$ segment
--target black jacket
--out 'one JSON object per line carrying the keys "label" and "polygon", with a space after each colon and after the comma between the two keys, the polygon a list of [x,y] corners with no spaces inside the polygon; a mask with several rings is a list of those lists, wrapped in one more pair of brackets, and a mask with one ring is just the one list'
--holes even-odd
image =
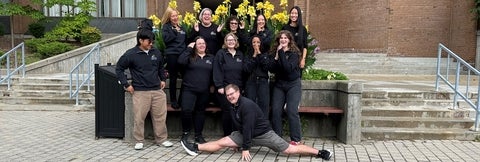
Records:
{"label": "black jacket", "polygon": [[299,64],[300,54],[295,52],[289,51],[278,50],[278,60],[274,60],[273,63],[269,68],[271,72],[275,74],[275,81],[292,81],[300,78],[301,76],[301,70]]}
{"label": "black jacket", "polygon": [[244,62],[244,55],[240,50],[236,50],[236,54],[233,56],[229,53],[227,49],[220,49],[217,53],[215,57],[213,68],[213,80],[214,84],[217,89],[223,88],[229,84],[234,84],[242,88],[243,88],[244,77],[246,69]]}
{"label": "black jacket", "polygon": [[258,136],[262,135],[273,129],[270,127],[269,120],[265,116],[262,111],[258,106],[258,105],[251,100],[245,97],[241,96],[238,100],[236,105],[232,105],[232,111],[230,111],[232,116],[233,122],[238,131],[243,135],[243,142],[241,146],[243,150],[249,150],[252,143],[252,139]]}
{"label": "black jacket", "polygon": [[255,79],[258,77],[264,78],[267,79],[269,78],[268,73],[268,65],[271,61],[268,55],[266,54],[260,54],[255,57],[251,56],[253,55],[248,55],[246,61],[245,60],[246,67],[246,71],[249,75],[247,80]]}
{"label": "black jacket", "polygon": [[164,52],[166,55],[173,54],[180,55],[186,48],[186,40],[187,38],[185,30],[180,26],[180,32],[175,29],[174,29],[171,23],[166,23],[162,28],[162,37],[165,44],[165,48]]}
{"label": "black jacket", "polygon": [[[179,64],[184,65],[184,73],[182,81],[182,88],[188,90],[196,92],[204,92],[209,91],[210,84],[212,81],[212,73],[213,69],[214,55],[208,54],[201,58],[193,53],[193,49],[187,46],[187,49],[179,56],[178,61]],[[195,58],[190,56],[195,55]]]}
{"label": "black jacket", "polygon": [[191,43],[192,42],[193,42],[196,36],[201,36],[205,39],[207,46],[207,53],[216,54],[216,52],[220,49],[223,44],[223,40],[222,35],[220,32],[217,32],[218,25],[212,23],[209,27],[204,27],[200,22],[199,27],[199,31],[192,30],[192,33],[189,39]]}
{"label": "black jacket", "polygon": [[[295,41],[297,45],[301,52],[304,48],[308,48],[307,40],[308,38],[308,34],[306,29],[303,25],[303,32],[301,33],[299,33],[299,27],[293,27],[287,24],[282,27],[282,30],[287,30],[291,32],[294,37]],[[298,40],[301,38],[302,38],[302,40]]]}
{"label": "black jacket", "polygon": [[124,86],[128,85],[127,79],[124,73],[125,69],[129,69],[132,77],[132,85],[135,89],[137,91],[157,90],[161,88],[160,83],[161,81],[165,81],[166,77],[164,71],[163,64],[163,60],[161,56],[161,52],[157,49],[153,48],[146,53],[137,46],[126,51],[119,59],[116,66],[116,74],[119,81]]}

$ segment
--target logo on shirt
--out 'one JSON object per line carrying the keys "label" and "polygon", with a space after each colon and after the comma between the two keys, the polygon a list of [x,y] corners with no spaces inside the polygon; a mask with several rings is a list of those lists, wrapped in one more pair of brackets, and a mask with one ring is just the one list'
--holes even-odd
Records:
{"label": "logo on shirt", "polygon": [[158,59],[155,55],[152,55],[151,58],[152,61],[154,61]]}
{"label": "logo on shirt", "polygon": [[241,62],[243,61],[239,58],[236,58],[236,62]]}
{"label": "logo on shirt", "polygon": [[210,34],[210,35],[215,36],[216,36],[216,34],[213,30]]}
{"label": "logo on shirt", "polygon": [[209,60],[205,60],[207,61],[204,63],[208,64],[212,64],[213,63]]}

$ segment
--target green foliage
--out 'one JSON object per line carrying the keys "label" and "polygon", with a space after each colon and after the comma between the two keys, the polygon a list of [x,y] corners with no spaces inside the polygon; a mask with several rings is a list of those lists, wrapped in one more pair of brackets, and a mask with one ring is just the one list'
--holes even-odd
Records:
{"label": "green foliage", "polygon": [[34,53],[38,51],[38,47],[41,45],[49,43],[50,41],[45,38],[32,38],[34,39],[25,40],[25,45],[27,48],[29,50]]}
{"label": "green foliage", "polygon": [[90,26],[86,26],[88,27],[83,28],[81,32],[81,41],[82,45],[86,45],[100,41],[101,37],[101,32],[98,28]]}
{"label": "green foliage", "polygon": [[162,37],[162,32],[157,30],[155,32],[154,30],[155,36],[155,40],[154,44],[155,48],[159,49],[163,54],[165,47],[166,47]]}
{"label": "green foliage", "polygon": [[37,47],[37,53],[41,59],[43,59],[63,53],[74,49],[74,47],[70,44],[61,42],[57,42],[55,41],[56,42],[51,42],[46,44],[42,44]]}
{"label": "green foliage", "polygon": [[474,3],[475,7],[471,9],[471,12],[476,14],[476,19],[480,19],[480,0],[474,0]]}
{"label": "green foliage", "polygon": [[304,68],[307,69],[311,68],[315,62],[316,60],[315,54],[319,52],[320,50],[320,48],[318,46],[318,41],[312,36],[310,32],[308,32],[307,43],[307,55],[305,60],[305,64]]}
{"label": "green foliage", "polygon": [[42,38],[44,36],[45,32],[45,26],[42,24],[38,22],[34,23],[33,23],[28,26],[28,31],[36,38]]}
{"label": "green foliage", "polygon": [[[45,3],[45,7],[51,7],[55,5],[59,5],[63,6],[68,9],[70,9],[65,12],[64,16],[56,26],[49,32],[44,36],[50,40],[63,40],[67,41],[70,39],[74,39],[77,41],[81,41],[81,30],[89,25],[89,21],[93,18],[90,14],[91,12],[95,11],[95,2],[88,0],[83,0],[76,2],[73,0],[50,0]],[[78,13],[75,12],[77,9]]]}
{"label": "green foliage", "polygon": [[342,73],[338,72],[334,72],[321,69],[316,69],[310,68],[303,71],[302,79],[305,80],[348,80],[348,77]]}
{"label": "green foliage", "polygon": [[[15,15],[21,15],[28,16],[34,19],[39,20],[45,18],[45,17],[42,11],[36,9],[29,5],[21,5],[17,3],[0,3],[0,15],[12,16]],[[41,0],[30,0],[31,3],[29,4],[35,5],[39,5],[43,3],[43,1]]]}
{"label": "green foliage", "polygon": [[3,23],[0,23],[0,36],[4,36],[5,32],[5,27]]}

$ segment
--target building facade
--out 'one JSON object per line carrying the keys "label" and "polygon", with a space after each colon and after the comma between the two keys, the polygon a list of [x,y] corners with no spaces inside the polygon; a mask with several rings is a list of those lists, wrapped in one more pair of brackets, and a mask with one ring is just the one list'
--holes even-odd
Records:
{"label": "building facade", "polygon": [[[459,1],[455,0],[322,0],[288,0],[288,9],[296,5],[303,10],[304,23],[309,26],[309,30],[318,41],[322,51],[341,52],[375,52],[386,53],[390,56],[415,57],[436,57],[438,43],[442,43],[468,62],[474,63],[476,55],[477,21],[474,14],[470,12],[474,5],[474,0]],[[136,30],[137,23],[142,19],[154,14],[160,18],[168,5],[169,0],[91,0],[97,3],[97,12],[92,14],[96,19],[91,22],[105,33],[121,33]],[[14,33],[25,33],[29,22],[28,18],[16,16],[14,22],[19,22],[14,24]],[[182,14],[186,11],[192,11],[193,5],[193,0],[177,0],[178,9]],[[223,0],[199,0],[203,7],[207,6],[213,9]],[[53,17],[60,16],[59,7],[50,9],[44,9],[45,14]],[[279,0],[269,0],[278,9]],[[232,0],[234,6],[243,0]],[[250,0],[252,4],[260,1]],[[26,0],[15,0],[20,2]]]}

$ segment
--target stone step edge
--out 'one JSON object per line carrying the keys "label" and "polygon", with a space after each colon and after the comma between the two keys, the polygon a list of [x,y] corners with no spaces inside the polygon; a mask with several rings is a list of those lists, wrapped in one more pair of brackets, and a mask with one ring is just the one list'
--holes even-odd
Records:
{"label": "stone step edge", "polygon": [[395,117],[375,116],[363,116],[362,114],[361,121],[392,121],[405,122],[409,121],[416,122],[470,122],[474,123],[475,121],[475,119],[474,118],[466,117],[458,117],[460,118],[452,117],[420,117],[422,116],[416,117],[403,117],[405,116],[399,117]]}

